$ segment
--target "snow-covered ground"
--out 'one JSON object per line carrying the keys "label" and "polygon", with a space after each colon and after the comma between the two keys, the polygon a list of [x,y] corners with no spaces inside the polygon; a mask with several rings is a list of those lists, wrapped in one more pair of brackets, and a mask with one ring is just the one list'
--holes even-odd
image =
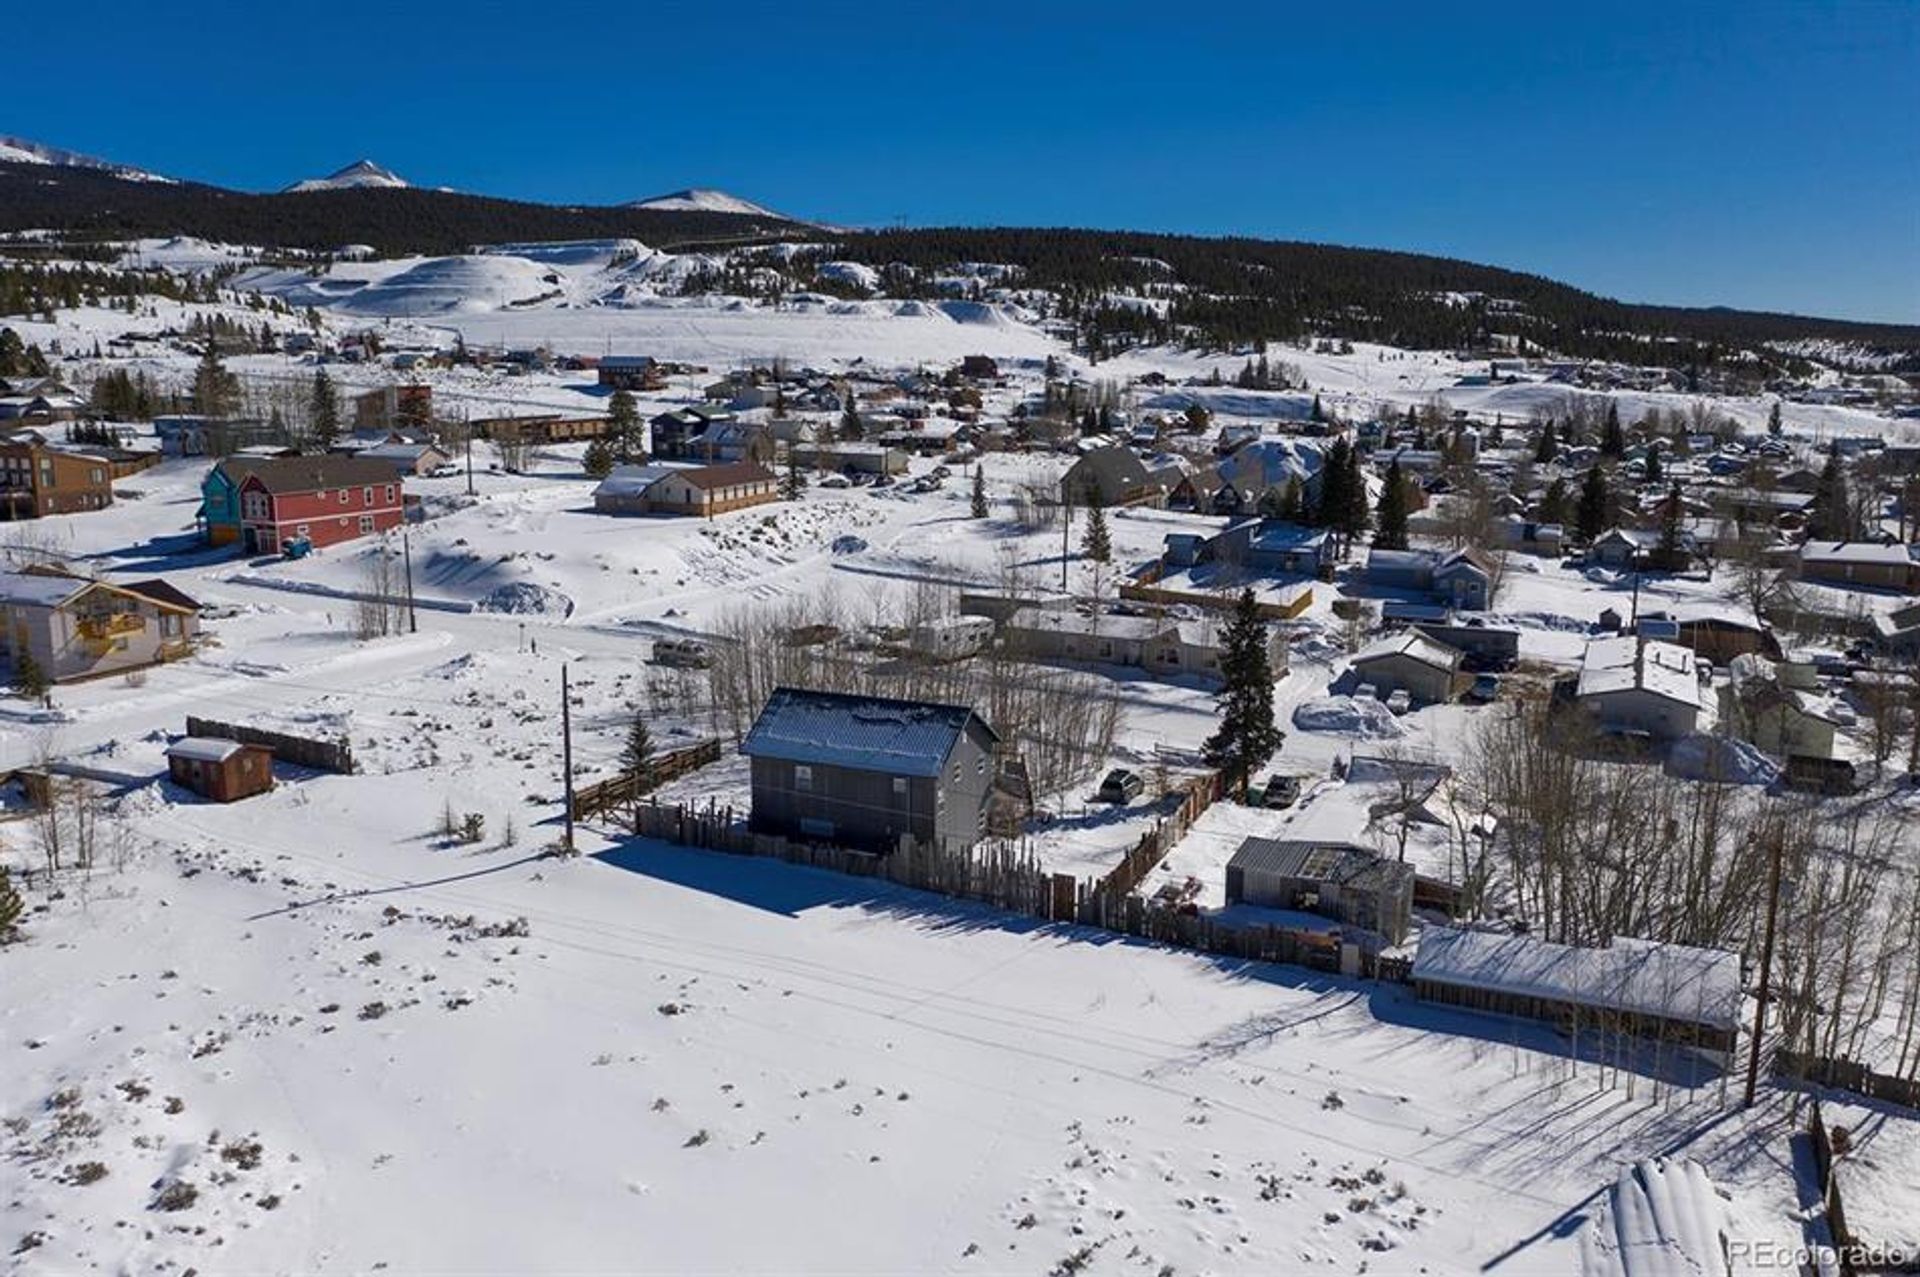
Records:
{"label": "snow-covered ground", "polygon": [[[1105,592],[1191,516],[1113,511],[1111,569],[1082,558],[1078,534],[1018,522],[1016,490],[1057,485],[1066,457],[986,457],[991,518],[969,519],[967,473],[934,492],[811,487],[802,498],[697,522],[596,516],[578,445],[542,450],[523,476],[490,470],[415,483],[428,517],[407,534],[420,604],[417,633],[353,638],[352,604],[382,546],[342,545],[297,562],[247,561],[193,541],[204,460],[172,460],[120,483],[112,510],[9,527],[0,551],[56,556],[109,577],[165,577],[215,610],[196,655],[143,676],[57,688],[50,708],[0,701],[0,767],[69,759],[117,794],[99,865],[28,889],[27,941],[0,953],[0,1153],[9,1171],[0,1224],[10,1272],[366,1272],[370,1271],[1561,1272],[1640,1235],[1600,1209],[1623,1169],[1652,1157],[1693,1158],[1724,1193],[1729,1235],[1795,1247],[1805,1210],[1792,1169],[1796,1097],[1769,1087],[1753,1111],[1732,1106],[1733,1083],[1694,1061],[1574,1062],[1552,1029],[1417,1005],[1401,987],[1210,959],[781,864],[684,851],[589,823],[578,861],[536,859],[559,835],[561,665],[568,667],[579,779],[611,771],[633,708],[649,704],[663,748],[712,730],[698,700],[645,664],[651,636],[716,630],[741,608],[787,608],[871,625],[973,583]],[[335,263],[325,275],[245,264],[244,285],[318,312],[329,333],[374,327],[392,343],[547,345],[561,353],[641,352],[713,367],[777,358],[832,369],[902,369],[993,353],[1013,374],[985,408],[1004,415],[1049,358],[1098,379],[1158,370],[1175,381],[1142,410],[1206,403],[1226,424],[1302,416],[1308,397],[1177,384],[1239,361],[1158,349],[1088,366],[1018,304],[680,298],[671,289],[697,261],[613,242],[500,247],[458,258]],[[1217,905],[1224,861],[1247,835],[1343,838],[1387,848],[1400,834],[1372,817],[1394,786],[1363,765],[1339,782],[1334,767],[1378,754],[1446,761],[1493,705],[1366,716],[1333,690],[1347,666],[1333,601],[1352,581],[1344,572],[1299,619],[1275,707],[1289,738],[1273,769],[1306,777],[1303,798],[1285,812],[1216,803],[1144,886],[1194,877]],[[273,793],[222,808],[161,782],[163,748],[191,713],[351,739],[361,770],[352,776],[287,773]],[[1350,355],[1284,352],[1336,411],[1447,402],[1521,421],[1561,387],[1457,387],[1469,367],[1444,354],[1359,347]],[[1601,610],[1631,606],[1632,579],[1517,560],[1491,619],[1517,626],[1527,663],[1568,669]],[[1145,771],[1196,750],[1216,724],[1210,688],[1109,668],[1093,674],[1124,709],[1109,763]],[[1101,875],[1165,810],[1150,796],[1119,810],[1087,801],[1100,769],[1048,797],[1030,842],[1054,871]],[[470,414],[605,410],[588,375],[429,370],[438,405]],[[1883,1219],[1920,1200],[1916,1123],[1857,1117],[1862,1202]],[[71,354],[207,310],[155,301],[143,314],[85,309],[12,326]],[[136,260],[190,273],[246,262],[239,249],[173,239],[134,245]],[[1786,404],[1796,439],[1904,428],[1861,410]],[[740,758],[674,781],[668,799],[738,804],[748,787]],[[1640,582],[1641,608],[1728,600],[1724,578]],[[229,361],[252,387],[303,389],[313,366],[276,354]],[[123,365],[181,385],[193,356],[149,343]],[[1444,874],[1450,835],[1431,822],[1410,830],[1408,860]],[[30,821],[0,821],[0,856],[23,868],[39,856]],[[642,397],[643,416],[692,399],[706,376]],[[347,391],[394,380],[391,369],[332,365]],[[484,818],[475,844],[442,833],[446,812]],[[1685,406],[1684,395],[1636,395],[1622,409]],[[1768,402],[1716,402],[1756,426]]]}

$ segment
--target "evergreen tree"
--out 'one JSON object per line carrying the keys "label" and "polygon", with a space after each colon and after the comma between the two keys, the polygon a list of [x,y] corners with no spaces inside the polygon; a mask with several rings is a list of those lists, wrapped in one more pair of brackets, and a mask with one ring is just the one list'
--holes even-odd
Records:
{"label": "evergreen tree", "polygon": [[1251,588],[1242,592],[1222,635],[1221,673],[1224,685],[1215,700],[1220,710],[1220,725],[1203,747],[1207,761],[1244,786],[1253,769],[1261,765],[1281,746],[1285,736],[1276,726],[1273,702],[1273,675],[1267,649],[1267,628]]}
{"label": "evergreen tree", "polygon": [[1663,475],[1663,467],[1660,457],[1661,449],[1649,446],[1645,459],[1645,479],[1648,484],[1655,484],[1661,482]]}
{"label": "evergreen tree", "polygon": [[1303,524],[1308,522],[1304,487],[1298,475],[1290,475],[1282,490],[1279,503],[1278,516],[1283,520],[1297,524]]}
{"label": "evergreen tree", "polygon": [[313,439],[323,451],[332,447],[340,432],[339,402],[332,379],[325,369],[316,370],[309,400],[309,417]]}
{"label": "evergreen tree", "polygon": [[624,464],[640,460],[644,453],[640,437],[641,426],[636,400],[629,390],[621,388],[615,390],[608,403],[609,416],[605,436],[609,453],[614,462]]}
{"label": "evergreen tree", "polygon": [[603,436],[591,440],[587,446],[583,455],[583,470],[588,477],[598,480],[606,478],[613,470],[615,463],[613,452]]}
{"label": "evergreen tree", "polygon": [[1348,487],[1350,476],[1348,460],[1351,449],[1344,436],[1335,439],[1324,455],[1320,476],[1319,493],[1312,512],[1311,522],[1318,526],[1337,528],[1341,525],[1349,503]]}
{"label": "evergreen tree", "polygon": [[23,341],[16,331],[10,327],[0,328],[0,377],[20,376],[26,374],[26,349]]}
{"label": "evergreen tree", "polygon": [[1780,402],[1776,399],[1770,407],[1767,423],[1768,434],[1772,437],[1779,438],[1783,433],[1783,427]]}
{"label": "evergreen tree", "polygon": [[193,398],[196,412],[209,418],[222,419],[229,418],[237,406],[239,391],[238,379],[222,364],[218,351],[216,338],[210,333],[206,339],[206,346],[193,380]]}
{"label": "evergreen tree", "polygon": [[14,662],[15,683],[20,695],[29,700],[39,701],[45,698],[51,685],[42,667],[29,649],[22,645]]}
{"label": "evergreen tree", "polygon": [[1372,522],[1366,495],[1366,488],[1358,450],[1349,445],[1345,450],[1344,465],[1346,473],[1342,487],[1344,498],[1335,524],[1349,541],[1365,535]]}
{"label": "evergreen tree", "polygon": [[989,506],[983,473],[976,463],[974,471],[970,507],[970,517],[974,519],[986,519],[989,515]]}
{"label": "evergreen tree", "polygon": [[1386,549],[1405,550],[1409,544],[1407,526],[1409,514],[1405,480],[1397,458],[1388,469],[1376,511],[1377,527],[1373,545]]}
{"label": "evergreen tree", "polygon": [[1816,484],[1809,525],[1809,534],[1812,539],[1844,541],[1851,539],[1848,515],[1848,491],[1846,477],[1836,443],[1830,449]]}
{"label": "evergreen tree", "polygon": [[646,766],[653,753],[653,745],[643,715],[636,710],[632,715],[621,753],[621,763],[623,770],[630,772],[640,771]]}
{"label": "evergreen tree", "polygon": [[1316,393],[1312,401],[1310,417],[1313,422],[1324,422],[1326,419],[1320,396]]}
{"label": "evergreen tree", "polygon": [[863,428],[859,414],[850,393],[847,405],[839,420],[837,435],[840,439],[848,441],[857,441],[862,438]]}
{"label": "evergreen tree", "polygon": [[1093,562],[1104,564],[1110,562],[1112,553],[1110,535],[1102,506],[1096,503],[1090,505],[1087,524],[1082,547],[1084,557]]}
{"label": "evergreen tree", "polygon": [[1672,487],[1663,506],[1661,515],[1658,546],[1661,567],[1669,570],[1680,562],[1681,556],[1683,521],[1683,503],[1681,486],[1676,482]]}
{"label": "evergreen tree", "polygon": [[806,480],[802,473],[795,452],[790,448],[788,452],[786,469],[781,486],[781,494],[784,500],[798,501],[806,486]]}
{"label": "evergreen tree", "polygon": [[1545,524],[1566,525],[1571,519],[1571,506],[1564,479],[1556,476],[1549,485],[1535,511],[1536,521]]}
{"label": "evergreen tree", "polygon": [[1606,476],[1602,467],[1596,465],[1589,468],[1580,491],[1576,512],[1576,531],[1581,540],[1590,542],[1604,532],[1608,526],[1612,500]]}
{"label": "evergreen tree", "polygon": [[8,943],[17,938],[19,931],[19,923],[25,908],[23,899],[12,883],[9,868],[0,864],[0,944]]}
{"label": "evergreen tree", "polygon": [[1545,464],[1553,462],[1558,457],[1559,443],[1555,423],[1550,420],[1544,424],[1535,449],[1534,459],[1536,463]]}
{"label": "evergreen tree", "polygon": [[1603,456],[1618,458],[1624,456],[1626,448],[1624,432],[1622,427],[1616,402],[1609,398],[1604,424],[1600,449]]}

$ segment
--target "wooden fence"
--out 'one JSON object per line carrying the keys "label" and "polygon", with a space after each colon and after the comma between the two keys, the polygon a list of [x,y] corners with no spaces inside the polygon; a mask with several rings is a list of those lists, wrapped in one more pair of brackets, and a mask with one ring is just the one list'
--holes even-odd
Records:
{"label": "wooden fence", "polygon": [[1093,893],[1115,899],[1127,896],[1159,864],[1205,810],[1218,800],[1225,786],[1221,773],[1210,772],[1187,783],[1184,797],[1178,808],[1159,820],[1093,888]]}
{"label": "wooden fence", "polygon": [[1847,1223],[1837,1176],[1834,1170],[1834,1153],[1831,1139],[1817,1100],[1810,1107],[1807,1132],[1813,1153],[1817,1185],[1823,1205],[1831,1241],[1835,1249],[1841,1273],[1848,1275],[1855,1271],[1851,1258],[1855,1248]]}
{"label": "wooden fence", "polygon": [[270,749],[275,759],[322,771],[351,775],[355,769],[350,744],[344,740],[331,741],[297,736],[190,716],[186,720],[187,736],[233,740]]}
{"label": "wooden fence", "polygon": [[1043,918],[1054,918],[1056,876],[1046,872],[1025,842],[997,839],[961,847],[912,842],[889,854],[878,855],[832,845],[793,841],[781,836],[753,833],[727,806],[698,810],[679,805],[666,806],[650,800],[635,807],[633,829],[637,835],[692,847],[740,855],[760,856],[862,877],[875,877],[901,885]]}
{"label": "wooden fence", "polygon": [[1776,1077],[1807,1082],[1920,1110],[1920,1081],[1872,1071],[1866,1065],[1841,1057],[1824,1057],[1777,1048],[1773,1057],[1773,1070]]}
{"label": "wooden fence", "polygon": [[637,806],[639,799],[671,780],[717,760],[720,755],[720,742],[716,737],[648,759],[644,766],[576,790],[573,797],[573,817],[577,820],[585,820],[609,810]]}

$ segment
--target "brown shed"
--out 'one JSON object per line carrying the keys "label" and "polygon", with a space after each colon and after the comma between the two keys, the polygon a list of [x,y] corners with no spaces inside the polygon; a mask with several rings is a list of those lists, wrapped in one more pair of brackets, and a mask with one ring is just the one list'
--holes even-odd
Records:
{"label": "brown shed", "polygon": [[212,737],[185,737],[166,750],[171,780],[217,802],[232,802],[273,788],[272,751],[266,747]]}

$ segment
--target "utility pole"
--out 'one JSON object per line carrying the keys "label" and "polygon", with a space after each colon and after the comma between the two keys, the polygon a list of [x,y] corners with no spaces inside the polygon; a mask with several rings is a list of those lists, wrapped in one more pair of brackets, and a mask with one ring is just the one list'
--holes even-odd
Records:
{"label": "utility pole", "polygon": [[1778,907],[1781,861],[1784,833],[1776,827],[1770,833],[1772,844],[1768,878],[1768,909],[1762,949],[1760,978],[1743,1107],[1750,1108],[1755,1101],[1760,1053],[1765,1026]]}
{"label": "utility pole", "polygon": [[472,440],[473,430],[470,414],[466,414],[463,408],[463,414],[466,418],[465,423],[465,448],[467,480],[467,494],[471,496],[475,495],[472,450]]}
{"label": "utility pole", "polygon": [[1062,593],[1068,593],[1068,582],[1069,536],[1072,506],[1070,494],[1063,485],[1062,500],[1062,539],[1061,588]]}
{"label": "utility pole", "polygon": [[568,668],[563,661],[561,676],[563,739],[564,809],[564,844],[570,854],[574,849],[574,801],[570,717],[570,705]]}
{"label": "utility pole", "polygon": [[406,578],[406,601],[408,616],[409,633],[417,633],[417,613],[415,607],[410,551],[410,538],[408,533],[403,527],[403,554]]}

